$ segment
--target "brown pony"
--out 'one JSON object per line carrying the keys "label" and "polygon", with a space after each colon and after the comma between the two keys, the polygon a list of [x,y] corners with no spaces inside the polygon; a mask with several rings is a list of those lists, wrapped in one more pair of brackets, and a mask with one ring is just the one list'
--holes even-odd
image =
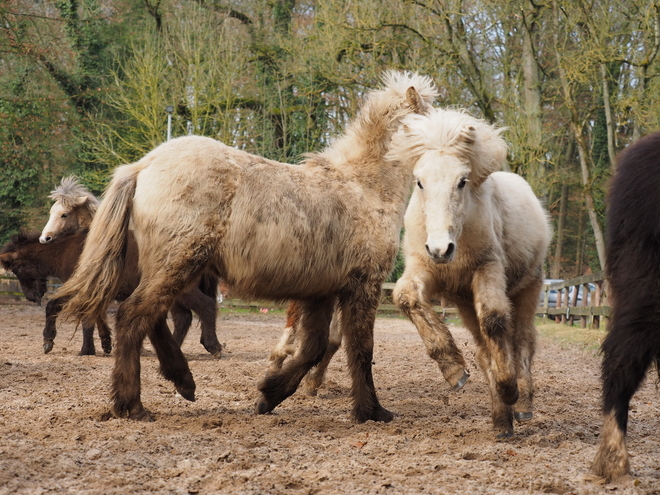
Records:
{"label": "brown pony", "polygon": [[205,137],[183,137],[166,142],[134,164],[118,167],[96,215],[77,271],[58,293],[70,300],[64,310],[71,316],[91,320],[104,312],[117,284],[123,262],[129,223],[133,225],[138,246],[142,279],[136,290],[118,309],[116,328],[116,358],[112,378],[112,412],[116,417],[150,418],[140,399],[140,350],[143,339],[149,336],[157,352],[163,376],[172,381],[182,396],[194,401],[195,384],[186,360],[165,327],[165,313],[178,293],[196,282],[203,270],[213,270],[239,297],[299,301],[301,308],[300,343],[293,358],[260,382],[256,412],[268,413],[295,391],[306,372],[323,358],[327,347],[330,322],[336,301],[341,311],[341,322],[352,380],[353,416],[357,421],[390,421],[393,416],[378,401],[372,377],[373,327],[382,284],[392,268],[398,246],[402,219],[412,184],[412,165],[386,159],[391,137],[404,116],[427,111],[437,92],[429,79],[408,73],[388,73],[383,89],[370,91],[358,115],[340,139],[322,153],[311,154],[298,166],[276,162],[238,150]]}
{"label": "brown pony", "polygon": [[606,270],[610,285],[610,294],[613,312],[608,324],[608,333],[602,345],[602,404],[603,422],[600,444],[591,468],[600,481],[608,482],[628,477],[630,473],[630,463],[626,443],[626,436],[630,401],[653,364],[660,374],[660,202],[657,195],[660,190],[660,132],[649,135],[630,146],[620,154],[608,194],[607,217],[607,245]]}
{"label": "brown pony", "polygon": [[[58,236],[52,243],[44,244],[39,243],[39,233],[23,233],[15,236],[0,250],[0,262],[4,268],[15,274],[27,299],[40,304],[41,300],[47,289],[46,284],[47,277],[56,277],[63,281],[70,279],[80,256],[87,234],[86,230],[69,232]],[[201,343],[214,357],[220,357],[222,349],[215,332],[217,278],[205,274],[198,287],[193,287],[179,294],[170,310],[174,325],[174,339],[180,347],[192,323],[192,310],[198,315],[202,332]],[[140,278],[137,263],[137,246],[133,236],[129,234],[127,246],[126,262],[115,299],[121,301],[126,299],[138,285]],[[56,335],[56,321],[63,302],[60,298],[53,298],[46,304],[46,324],[43,332],[44,352],[48,354],[53,348]],[[110,353],[112,348],[110,329],[102,315],[95,320],[104,353]],[[93,335],[94,324],[83,323],[83,342],[80,355],[95,355],[95,350]]]}

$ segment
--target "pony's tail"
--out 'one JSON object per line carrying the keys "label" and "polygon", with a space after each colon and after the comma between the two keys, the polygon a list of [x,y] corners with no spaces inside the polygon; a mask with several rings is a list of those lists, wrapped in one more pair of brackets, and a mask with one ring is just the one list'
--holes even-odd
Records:
{"label": "pony's tail", "polygon": [[122,166],[116,169],[111,182],[104,193],[104,198],[91,224],[89,233],[75,271],[71,278],[58,290],[55,296],[65,298],[66,302],[63,308],[64,316],[83,322],[93,321],[105,315],[108,306],[117,293],[121,275],[124,267],[130,218],[138,173],[145,166],[138,163]]}

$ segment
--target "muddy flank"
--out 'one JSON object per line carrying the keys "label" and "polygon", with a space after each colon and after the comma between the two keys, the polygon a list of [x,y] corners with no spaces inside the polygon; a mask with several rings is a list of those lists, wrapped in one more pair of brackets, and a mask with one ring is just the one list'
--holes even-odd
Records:
{"label": "muddy flank", "polygon": [[461,392],[450,392],[412,325],[405,318],[381,317],[376,322],[374,376],[381,403],[397,415],[391,424],[350,422],[350,383],[342,350],[329,368],[328,382],[315,398],[296,393],[267,416],[253,415],[257,384],[266,369],[268,354],[281,334],[285,314],[222,312],[218,319],[219,340],[227,346],[221,360],[213,359],[199,344],[199,329],[196,323],[183,347],[197,384],[197,402],[188,402],[175,393],[173,386],[158,375],[157,359],[147,342],[142,356],[142,400],[157,420],[149,423],[113,419],[100,421],[108,408],[109,380],[114,358],[102,356],[97,338],[97,356],[78,357],[82,334],[71,324],[61,324],[53,352],[42,354],[43,309],[30,305],[2,305],[0,309],[0,494],[82,493],[91,494],[177,493],[304,494],[364,493],[515,494],[544,493],[567,494],[660,494],[660,402],[653,375],[632,401],[628,441],[634,480],[622,486],[597,485],[583,479],[597,447],[599,431],[599,358],[593,348],[541,338],[534,368],[537,392],[534,420],[517,426],[514,438],[497,442],[491,429],[489,392],[474,359],[474,346],[465,328],[451,328],[466,356],[473,376]]}

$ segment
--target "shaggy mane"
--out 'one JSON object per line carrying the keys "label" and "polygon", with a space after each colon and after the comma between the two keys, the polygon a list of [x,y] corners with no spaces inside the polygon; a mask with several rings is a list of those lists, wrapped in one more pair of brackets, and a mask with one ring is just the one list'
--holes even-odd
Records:
{"label": "shaggy mane", "polygon": [[491,173],[500,169],[506,158],[508,146],[500,135],[506,128],[498,128],[482,119],[475,118],[463,110],[458,110],[434,108],[426,115],[412,114],[405,117],[399,130],[394,136],[388,158],[403,161],[411,160],[416,161],[424,153],[431,150],[446,151],[468,158],[476,178],[482,180]]}
{"label": "shaggy mane", "polygon": [[83,196],[87,196],[88,201],[85,203],[92,214],[96,212],[100,201],[91,193],[88,190],[84,185],[80,184],[75,176],[70,176],[68,177],[62,178],[60,185],[50,193],[49,198],[57,202],[58,201],[66,208],[75,208],[78,204],[77,199]]}
{"label": "shaggy mane", "polygon": [[344,162],[357,163],[361,162],[370,163],[371,158],[380,157],[389,145],[391,134],[395,132],[394,123],[398,123],[403,116],[410,114],[412,110],[407,104],[406,94],[408,89],[413,87],[422,99],[420,111],[429,111],[438,92],[431,78],[407,71],[403,72],[389,70],[384,73],[381,78],[384,89],[373,91],[363,104],[357,116],[347,128],[343,136],[333,143],[330,147],[318,154],[310,154],[305,157],[311,161],[316,161],[315,157],[323,158],[334,164]]}

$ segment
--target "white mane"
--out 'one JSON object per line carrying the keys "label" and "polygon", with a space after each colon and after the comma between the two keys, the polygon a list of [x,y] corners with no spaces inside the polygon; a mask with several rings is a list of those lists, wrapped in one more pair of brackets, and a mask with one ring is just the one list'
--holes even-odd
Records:
{"label": "white mane", "polygon": [[433,108],[427,115],[412,114],[405,117],[399,130],[393,137],[388,158],[401,161],[416,161],[424,152],[432,150],[444,151],[468,158],[474,175],[473,180],[480,182],[491,173],[500,169],[505,161],[508,148],[507,144],[500,135],[507,128],[498,128],[461,110]]}

